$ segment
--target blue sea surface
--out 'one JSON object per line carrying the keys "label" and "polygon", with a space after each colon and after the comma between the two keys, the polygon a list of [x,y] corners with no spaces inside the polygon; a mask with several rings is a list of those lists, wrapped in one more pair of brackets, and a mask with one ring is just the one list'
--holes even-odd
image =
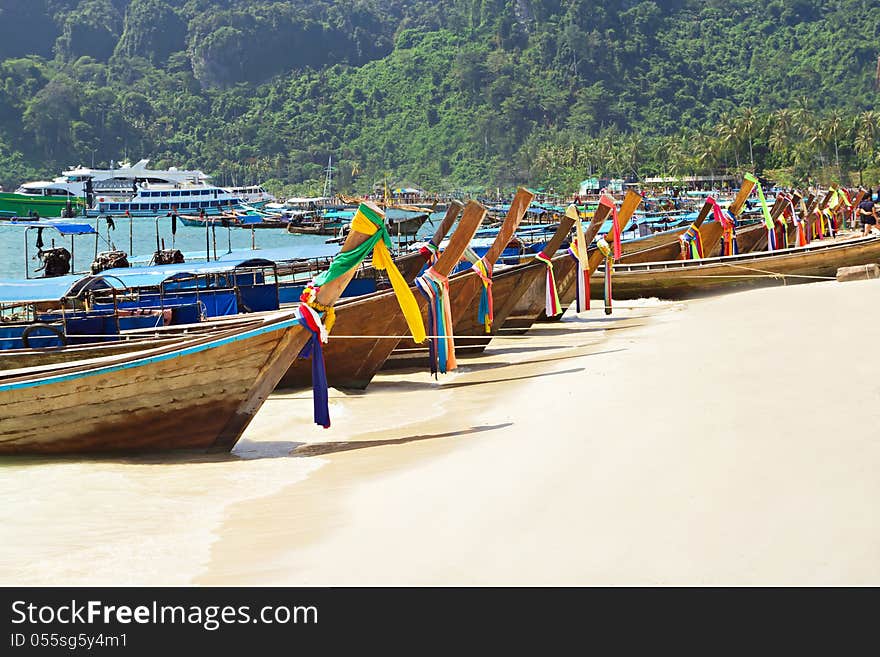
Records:
{"label": "blue sea surface", "polygon": [[[198,227],[188,227],[178,222],[176,236],[172,237],[170,216],[157,218],[116,218],[114,230],[108,230],[105,220],[79,219],[80,223],[98,224],[97,251],[108,251],[113,244],[119,250],[135,254],[134,260],[146,263],[156,248],[157,223],[160,243],[164,240],[164,248],[176,248],[195,259],[204,260],[206,245],[206,229]],[[329,236],[288,234],[284,229],[259,229],[227,228],[217,225],[215,230],[216,240],[216,256],[220,257],[232,250],[251,249],[252,241],[257,249],[311,247],[324,244]],[[5,225],[0,221],[0,279],[25,278],[26,267],[30,277],[42,275],[35,271],[42,264],[36,257],[37,231],[33,229],[25,231],[24,227]],[[96,240],[94,234],[63,238],[51,227],[43,230],[44,248],[61,245],[70,250],[73,238],[73,271],[87,273],[95,254]],[[432,234],[444,213],[435,213],[421,228],[416,239],[423,239]],[[214,240],[209,231],[208,241],[212,260],[214,256]],[[27,260],[25,256],[25,239],[27,239]]]}

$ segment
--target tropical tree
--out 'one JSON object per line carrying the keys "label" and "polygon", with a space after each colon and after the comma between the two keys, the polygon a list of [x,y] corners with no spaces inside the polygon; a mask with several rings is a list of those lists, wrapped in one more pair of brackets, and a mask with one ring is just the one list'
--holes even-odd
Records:
{"label": "tropical tree", "polygon": [[749,158],[752,171],[755,167],[753,145],[753,141],[762,128],[762,122],[758,111],[751,107],[747,107],[742,109],[739,116],[736,121],[736,128],[741,137],[747,140],[749,148]]}
{"label": "tropical tree", "polygon": [[722,146],[728,148],[733,152],[736,163],[737,172],[741,169],[739,156],[740,138],[740,133],[737,127],[737,121],[727,113],[722,114],[716,127],[716,133]]}
{"label": "tropical tree", "polygon": [[834,145],[835,165],[838,170],[840,170],[839,151],[839,141],[848,131],[849,127],[843,114],[840,110],[834,109],[825,119],[822,124],[822,131],[826,140]]}

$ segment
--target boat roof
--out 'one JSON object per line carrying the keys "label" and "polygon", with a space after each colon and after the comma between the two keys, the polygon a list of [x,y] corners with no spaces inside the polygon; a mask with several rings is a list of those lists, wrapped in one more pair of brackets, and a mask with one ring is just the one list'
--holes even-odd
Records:
{"label": "boat roof", "polygon": [[93,276],[82,277],[71,289],[72,294],[87,288],[100,288],[105,286],[119,290],[152,287],[157,287],[166,281],[179,278],[216,273],[227,273],[238,268],[269,266],[274,265],[272,261],[256,257],[218,261],[190,263],[107,269]]}
{"label": "boat roof", "polygon": [[0,226],[12,226],[22,228],[52,228],[58,231],[62,236],[72,235],[97,234],[94,228],[91,224],[77,221],[41,219],[41,220],[14,219],[0,222]]}
{"label": "boat roof", "polygon": [[50,302],[59,301],[68,294],[71,289],[82,277],[81,275],[68,275],[52,278],[22,279],[0,279],[0,304]]}

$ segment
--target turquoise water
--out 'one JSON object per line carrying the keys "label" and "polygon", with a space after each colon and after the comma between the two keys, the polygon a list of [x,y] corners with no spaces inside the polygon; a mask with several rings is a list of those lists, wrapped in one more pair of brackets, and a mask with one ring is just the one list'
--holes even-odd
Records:
{"label": "turquoise water", "polygon": [[[131,219],[121,218],[116,221],[116,229],[109,231],[104,220],[86,219],[80,220],[95,227],[99,223],[98,251],[109,251],[111,242],[120,250],[135,254],[136,260],[143,256],[147,261],[156,248],[157,221],[153,218],[137,218]],[[231,250],[250,249],[253,241],[257,249],[304,246],[323,244],[329,237],[313,235],[290,235],[283,229],[258,229],[253,231],[240,228],[226,228],[216,226],[216,255],[221,256]],[[35,258],[37,230],[27,230],[27,261],[25,257],[25,232],[23,228],[0,224],[0,279],[25,278],[25,266],[31,277],[40,275],[34,271],[41,263]],[[164,240],[165,248],[177,248],[193,259],[204,259],[206,243],[206,232],[204,228],[184,226],[178,221],[177,232],[172,242],[170,217],[159,217],[158,222],[159,241]],[[74,236],[73,259],[74,271],[86,273],[95,255],[95,235]],[[54,238],[55,245],[71,249],[71,237],[62,237],[52,228],[43,231],[44,248],[50,247]],[[430,221],[439,221],[443,213],[437,213],[419,230],[418,239],[433,234],[434,226]],[[210,239],[211,256],[214,256],[214,240]]]}

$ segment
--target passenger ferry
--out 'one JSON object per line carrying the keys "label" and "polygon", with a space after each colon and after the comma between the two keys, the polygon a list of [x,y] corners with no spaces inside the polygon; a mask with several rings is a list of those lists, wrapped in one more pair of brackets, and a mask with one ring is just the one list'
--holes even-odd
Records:
{"label": "passenger ferry", "polygon": [[106,169],[98,169],[80,166],[70,168],[51,181],[37,181],[25,183],[13,192],[0,193],[0,215],[13,216],[26,216],[33,212],[45,217],[60,217],[66,210],[71,209],[78,214],[85,208],[92,208],[98,198],[121,194],[137,194],[139,185],[164,184],[174,186],[208,187],[209,176],[198,170],[180,170],[175,167],[163,170],[152,170],[147,168],[149,160],[143,159],[132,165],[126,162]]}
{"label": "passenger ferry", "polygon": [[204,210],[206,214],[217,214],[228,209],[241,207],[242,199],[224,189],[209,185],[195,185],[183,186],[146,183],[137,187],[136,193],[98,195],[93,206],[87,210],[87,216],[117,215],[148,216],[152,217],[169,213],[173,210],[186,214]]}
{"label": "passenger ferry", "polygon": [[254,186],[223,188],[228,192],[236,196],[249,205],[259,207],[267,203],[271,203],[276,201],[276,197],[267,191],[260,185],[252,185]]}

